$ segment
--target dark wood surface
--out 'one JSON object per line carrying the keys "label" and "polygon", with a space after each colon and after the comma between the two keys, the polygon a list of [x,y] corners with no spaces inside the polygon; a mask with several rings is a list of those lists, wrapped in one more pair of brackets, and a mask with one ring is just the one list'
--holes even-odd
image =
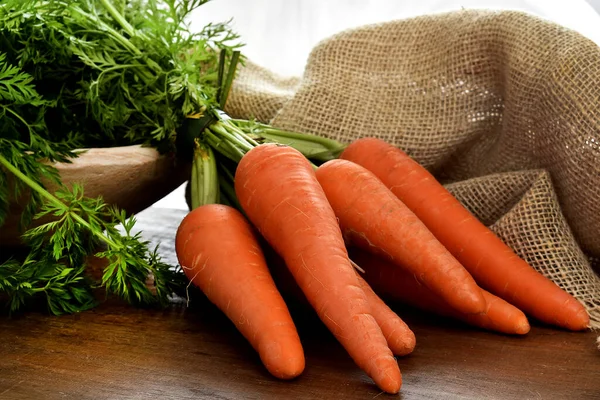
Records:
{"label": "dark wood surface", "polygon": [[[382,394],[353,362],[310,310],[292,305],[292,312],[302,339],[306,356],[306,369],[300,377],[291,381],[279,381],[269,375],[252,349],[226,318],[206,300],[197,297],[191,305],[179,304],[162,311],[137,309],[110,302],[86,313],[57,317],[31,312],[14,318],[0,317],[0,399],[361,399],[384,398],[421,399],[600,399],[600,352],[596,349],[594,332],[574,333],[536,325],[526,337],[511,337],[482,331],[457,323],[394,305],[398,312],[415,331],[418,346],[411,355],[398,359],[403,375],[403,386],[399,396]],[[176,210],[149,209],[139,215],[139,225],[149,239],[162,242],[162,253],[166,260],[175,263],[173,240],[175,230],[184,213]]]}

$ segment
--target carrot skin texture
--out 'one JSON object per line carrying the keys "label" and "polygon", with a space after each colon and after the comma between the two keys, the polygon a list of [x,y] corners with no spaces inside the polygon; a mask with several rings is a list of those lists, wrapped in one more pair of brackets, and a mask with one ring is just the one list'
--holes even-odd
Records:
{"label": "carrot skin texture", "polygon": [[203,291],[207,298],[223,311],[259,354],[263,363],[270,373],[279,379],[291,379],[301,374],[305,366],[304,352],[293,320],[268,270],[265,259],[252,228],[245,218],[235,209],[224,205],[210,204],[193,209],[181,222],[176,235],[176,250],[179,262],[188,278]]}
{"label": "carrot skin texture", "polygon": [[400,370],[375,319],[371,314],[365,294],[360,287],[347,253],[334,213],[316,179],[311,165],[301,153],[290,147],[271,144],[263,144],[252,149],[244,156],[238,165],[235,178],[235,190],[240,203],[246,214],[265,239],[282,258],[318,316],[339,341],[359,367],[365,371],[384,392],[397,393],[400,389],[402,381]]}
{"label": "carrot skin texture", "polygon": [[589,328],[589,316],[583,305],[572,296],[532,267],[475,217],[423,167],[400,149],[382,140],[374,138],[364,138],[351,143],[339,157],[361,165],[372,172],[404,203],[417,215],[430,230],[464,266],[481,286],[512,304],[531,316],[545,323],[576,331]]}
{"label": "carrot skin texture", "polygon": [[353,247],[350,251],[352,259],[362,267],[365,271],[364,277],[376,293],[387,299],[404,303],[423,310],[462,321],[473,326],[492,331],[513,335],[524,335],[530,331],[530,325],[524,313],[507,302],[482,289],[486,302],[486,312],[482,314],[467,314],[459,312],[451,307],[426,287],[417,281],[414,276],[404,269],[398,268],[387,260]]}
{"label": "carrot skin texture", "polygon": [[[414,333],[404,321],[392,310],[387,305],[373,290],[363,278],[358,274],[359,283],[365,294],[370,307],[371,313],[376,320],[382,331],[393,354],[397,356],[404,356],[410,354],[414,349],[416,345],[416,339]],[[269,248],[265,248],[265,253],[271,273],[277,285],[284,296],[291,296],[292,299],[309,308],[310,304],[294,280],[293,276],[287,268],[282,258]]]}
{"label": "carrot skin texture", "polygon": [[386,257],[401,267],[406,268],[419,277],[423,283],[455,308],[461,312],[477,314],[485,311],[485,301],[480,289],[472,277],[423,224],[375,175],[359,165],[346,160],[335,159],[323,164],[318,168],[316,175],[336,215],[347,242],[370,252]]}
{"label": "carrot skin texture", "polygon": [[377,321],[387,341],[389,347],[396,356],[404,356],[412,353],[416,345],[416,339],[414,333],[404,321],[377,295],[366,281],[358,274],[359,283],[366,295],[371,308],[371,312]]}

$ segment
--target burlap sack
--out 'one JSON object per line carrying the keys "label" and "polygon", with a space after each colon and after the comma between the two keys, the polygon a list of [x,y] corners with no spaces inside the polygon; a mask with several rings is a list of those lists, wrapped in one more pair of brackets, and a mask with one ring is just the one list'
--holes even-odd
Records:
{"label": "burlap sack", "polygon": [[431,171],[473,212],[534,267],[584,303],[592,318],[594,327],[600,328],[600,280],[591,266],[600,254],[600,48],[576,32],[523,13],[508,11],[496,12],[471,10],[419,17],[345,31],[325,40],[312,50],[302,78],[283,79],[249,62],[238,74],[227,110],[233,116],[258,119],[286,129],[317,134],[347,142],[362,136],[380,137],[402,148]]}

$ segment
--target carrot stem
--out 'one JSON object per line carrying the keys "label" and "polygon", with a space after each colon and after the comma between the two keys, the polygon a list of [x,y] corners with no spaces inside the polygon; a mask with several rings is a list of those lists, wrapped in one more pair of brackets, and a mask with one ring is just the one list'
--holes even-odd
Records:
{"label": "carrot stem", "polygon": [[191,201],[192,209],[208,204],[214,204],[219,202],[219,183],[216,159],[212,150],[210,147],[196,140],[196,148],[194,154],[194,159],[192,167],[191,180]]}

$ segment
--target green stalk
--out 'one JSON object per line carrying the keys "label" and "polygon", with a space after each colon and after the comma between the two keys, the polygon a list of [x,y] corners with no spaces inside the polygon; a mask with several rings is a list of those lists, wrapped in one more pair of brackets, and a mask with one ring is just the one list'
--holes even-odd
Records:
{"label": "green stalk", "polygon": [[223,195],[234,208],[238,209],[241,213],[245,215],[244,211],[240,204],[234,189],[234,176],[229,169],[225,165],[221,165],[219,177],[219,181],[221,190]]}
{"label": "green stalk", "polygon": [[265,134],[275,135],[280,137],[297,139],[311,142],[318,143],[331,150],[336,149],[342,149],[346,146],[335,140],[316,135],[289,131],[278,129],[271,126],[252,121],[237,119],[231,119],[230,121],[239,128],[246,133],[260,136],[264,133]]}
{"label": "green stalk", "polygon": [[[280,131],[275,132],[265,131],[256,134],[263,139],[281,144],[290,146],[301,152],[305,157],[323,162],[335,159],[344,148],[342,144],[333,145],[329,143],[324,143],[319,140],[312,140],[316,137],[311,137],[307,135]],[[317,138],[322,139],[329,140],[324,138]]]}
{"label": "green stalk", "polygon": [[234,181],[234,175],[230,170],[230,169],[224,166],[223,165],[222,169],[225,175],[229,182],[233,183]]}
{"label": "green stalk", "polygon": [[235,119],[227,121],[232,124],[246,136],[259,142],[273,142],[290,146],[299,151],[308,158],[324,162],[328,161],[337,157],[346,146],[338,141],[315,135],[294,132],[277,129],[270,126],[250,121]]}
{"label": "green stalk", "polygon": [[234,189],[232,183],[227,180],[221,176],[219,178],[220,188],[224,195],[223,197],[230,203],[229,205],[243,212],[243,210],[238,200]]}
{"label": "green stalk", "polygon": [[22,173],[19,169],[15,167],[5,158],[0,154],[0,164],[1,164],[14,175],[21,180],[31,188],[56,206],[64,209],[65,205],[61,201],[51,194],[35,181],[31,179],[26,175]]}
{"label": "green stalk", "polygon": [[269,127],[261,130],[262,133],[282,138],[288,138],[302,141],[312,143],[319,144],[325,148],[333,151],[335,150],[337,151],[342,150],[347,146],[335,140],[326,138],[321,136],[287,131]]}
{"label": "green stalk", "polygon": [[191,184],[191,203],[192,209],[208,204],[215,204],[219,202],[219,183],[216,159],[211,147],[196,140],[196,147],[192,169]]}
{"label": "green stalk", "polygon": [[261,144],[256,141],[248,134],[241,129],[234,123],[230,120],[222,120],[223,125],[233,134],[252,145],[254,147],[259,146],[257,145]]}
{"label": "green stalk", "polygon": [[217,77],[217,87],[218,89],[216,101],[220,104],[221,100],[223,83],[223,78],[225,63],[226,52],[222,49],[219,55],[219,59]]}
{"label": "green stalk", "polygon": [[79,215],[75,213],[71,213],[66,205],[40,185],[21,172],[18,168],[15,167],[0,154],[0,164],[21,180],[28,186],[47,200],[59,208],[62,208],[67,213],[71,215],[74,219],[107,244],[112,247],[118,249],[119,247],[111,238],[101,233],[96,232],[88,222]]}
{"label": "green stalk", "polygon": [[109,0],[99,0],[102,4],[116,21],[117,21],[130,36],[135,36],[136,32],[135,30],[128,22],[119,12]]}
{"label": "green stalk", "polygon": [[70,7],[71,10],[75,12],[93,22],[100,25],[100,27],[110,33],[113,37],[115,39],[127,48],[132,52],[137,55],[142,55],[141,51],[136,47],[126,38],[114,29],[108,25],[101,22],[100,20],[79,8],[77,7]]}
{"label": "green stalk", "polygon": [[240,51],[233,51],[232,58],[230,62],[228,71],[224,82],[224,86],[221,89],[220,97],[219,102],[220,108],[224,110],[234,78],[236,69],[240,58]]}
{"label": "green stalk", "polygon": [[213,132],[208,129],[207,128],[204,134],[204,138],[209,145],[215,150],[227,158],[235,162],[235,163],[239,163],[245,152],[241,150],[230,142],[216,136]]}
{"label": "green stalk", "polygon": [[1,108],[6,112],[7,112],[12,115],[16,118],[26,127],[27,127],[30,138],[30,140],[33,140],[35,134],[31,127],[22,116],[7,106],[3,105],[0,105]]}
{"label": "green stalk", "polygon": [[237,132],[231,131],[228,127],[226,123],[220,121],[210,125],[209,128],[215,135],[220,136],[223,140],[233,143],[231,144],[243,151],[244,153],[250,151],[254,146],[242,137],[238,136]]}
{"label": "green stalk", "polygon": [[[126,38],[107,24],[102,24],[102,27],[112,34],[114,38],[135,54],[140,55],[155,72],[160,73],[164,73],[163,69],[155,62],[151,59],[147,58],[139,49]],[[135,30],[123,16],[114,6],[109,0],[99,0],[110,14],[128,34],[132,37],[138,36],[144,40],[148,40],[145,35]],[[89,18],[94,18],[82,10],[78,10],[79,13]],[[145,75],[145,78],[152,78],[142,69]]]}

